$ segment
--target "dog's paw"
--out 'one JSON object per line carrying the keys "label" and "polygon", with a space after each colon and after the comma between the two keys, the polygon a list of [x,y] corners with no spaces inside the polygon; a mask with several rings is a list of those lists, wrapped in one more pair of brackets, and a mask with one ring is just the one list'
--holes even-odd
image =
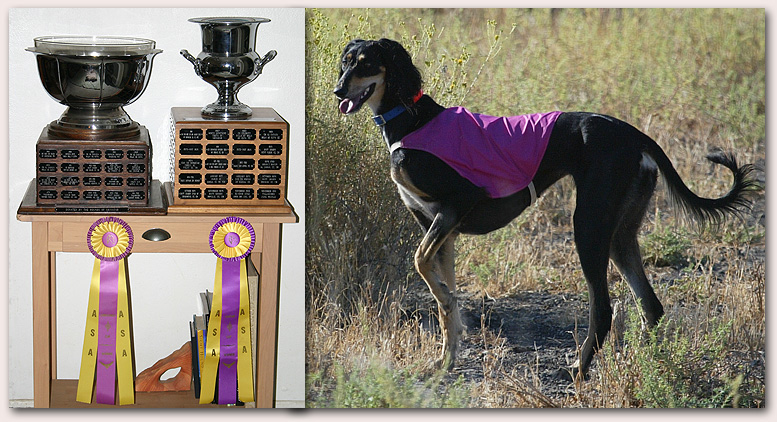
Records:
{"label": "dog's paw", "polygon": [[[580,377],[580,372],[578,367],[561,367],[554,372],[554,378],[571,383],[576,382],[574,381]],[[588,378],[587,374],[583,375],[583,380],[587,380]]]}

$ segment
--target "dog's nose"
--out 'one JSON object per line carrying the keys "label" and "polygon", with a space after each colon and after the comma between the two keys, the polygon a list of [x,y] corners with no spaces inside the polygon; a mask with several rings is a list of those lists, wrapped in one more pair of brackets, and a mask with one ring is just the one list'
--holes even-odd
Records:
{"label": "dog's nose", "polygon": [[341,98],[341,99],[345,97],[347,93],[347,89],[344,87],[339,87],[335,89],[333,93],[339,98]]}

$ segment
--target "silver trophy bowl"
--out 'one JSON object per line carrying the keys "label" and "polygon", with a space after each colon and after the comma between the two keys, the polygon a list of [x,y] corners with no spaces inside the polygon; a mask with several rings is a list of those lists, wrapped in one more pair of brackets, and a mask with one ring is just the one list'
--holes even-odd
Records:
{"label": "silver trophy bowl", "polygon": [[266,64],[275,58],[278,52],[271,50],[262,57],[254,51],[257,27],[262,23],[271,22],[265,18],[239,17],[190,18],[189,21],[200,24],[202,39],[202,52],[195,58],[184,48],[180,53],[193,64],[196,74],[218,90],[218,100],[202,108],[201,113],[204,117],[218,119],[239,119],[249,117],[252,113],[250,107],[240,102],[236,97],[240,88],[258,77]]}
{"label": "silver trophy bowl", "polygon": [[130,118],[122,107],[135,101],[144,91],[149,81],[153,58],[163,50],[155,49],[155,41],[145,39],[124,37],[69,36],[50,36],[34,38],[35,46],[25,49],[35,54],[40,78],[44,88],[50,96],[68,108],[49,128],[49,134],[56,137],[93,139],[98,138],[124,138],[136,136],[139,132],[139,125]]}

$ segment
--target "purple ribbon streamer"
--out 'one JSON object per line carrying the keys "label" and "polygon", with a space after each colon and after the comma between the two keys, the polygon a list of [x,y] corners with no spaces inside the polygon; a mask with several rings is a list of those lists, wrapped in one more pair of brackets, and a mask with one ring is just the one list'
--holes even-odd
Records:
{"label": "purple ribbon streamer", "polygon": [[117,313],[118,291],[119,261],[111,261],[101,260],[100,268],[99,315],[96,382],[95,388],[96,402],[103,404],[115,404],[116,375],[116,333]]}
{"label": "purple ribbon streamer", "polygon": [[238,331],[238,319],[240,308],[240,271],[243,260],[222,260],[222,313],[220,343],[220,360],[218,373],[219,381],[218,404],[233,404],[237,402],[237,389]]}

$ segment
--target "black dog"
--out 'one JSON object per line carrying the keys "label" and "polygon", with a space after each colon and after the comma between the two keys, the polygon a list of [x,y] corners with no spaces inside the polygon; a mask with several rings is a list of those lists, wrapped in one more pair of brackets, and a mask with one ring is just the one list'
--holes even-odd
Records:
{"label": "black dog", "polygon": [[[437,300],[443,339],[442,365],[450,369],[454,363],[463,327],[459,315],[454,274],[454,240],[459,233],[483,234],[503,227],[521,213],[540,194],[563,176],[572,175],[577,189],[577,203],[574,215],[574,239],[589,291],[590,305],[589,327],[579,360],[573,368],[573,376],[586,373],[594,355],[610,330],[612,312],[607,284],[607,265],[612,259],[641,305],[644,320],[653,327],[665,313],[644,272],[637,236],[660,170],[673,200],[698,221],[704,223],[718,223],[727,215],[749,205],[746,194],[758,187],[749,174],[753,171],[752,165],[738,166],[733,156],[719,152],[711,154],[706,158],[730,169],[734,177],[733,186],[725,196],[715,199],[700,198],[688,189],[661,148],[649,137],[627,123],[599,114],[577,112],[559,113],[552,128],[544,154],[529,186],[504,197],[496,197],[467,179],[436,155],[420,150],[401,147],[400,140],[419,130],[445,110],[430,97],[421,94],[422,78],[405,49],[395,41],[382,39],[377,41],[353,40],[345,48],[341,58],[339,80],[334,93],[340,100],[340,112],[348,114],[356,112],[364,103],[369,106],[391,153],[391,176],[404,203],[423,228],[425,235],[415,255],[415,266]],[[435,140],[432,132],[431,141],[448,142],[449,138]]]}

